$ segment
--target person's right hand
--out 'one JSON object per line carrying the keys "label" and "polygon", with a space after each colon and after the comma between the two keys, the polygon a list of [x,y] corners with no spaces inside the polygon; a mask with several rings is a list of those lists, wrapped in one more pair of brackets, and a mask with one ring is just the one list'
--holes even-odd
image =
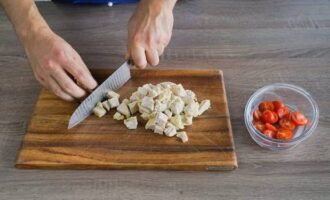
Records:
{"label": "person's right hand", "polygon": [[[84,97],[86,95],[86,91],[91,91],[97,86],[97,82],[94,79],[79,55],[69,44],[56,34],[50,31],[46,31],[32,37],[24,44],[25,50],[36,79],[47,89],[59,97],[65,100],[70,101]],[[78,84],[71,78],[72,76],[78,83]]]}

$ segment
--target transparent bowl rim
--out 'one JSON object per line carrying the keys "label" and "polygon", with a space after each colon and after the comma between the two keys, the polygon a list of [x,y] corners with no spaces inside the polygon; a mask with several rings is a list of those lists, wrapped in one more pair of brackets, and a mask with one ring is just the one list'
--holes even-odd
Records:
{"label": "transparent bowl rim", "polygon": [[[261,137],[266,140],[277,143],[294,143],[303,139],[307,138],[316,128],[318,124],[319,118],[319,109],[317,104],[310,94],[305,90],[301,87],[290,84],[284,83],[273,83],[275,84],[268,85],[261,88],[252,94],[247,103],[245,107],[245,111],[244,115],[246,127],[247,127],[249,132],[252,131],[258,135],[260,137]],[[267,137],[264,135],[253,126],[252,122],[248,120],[250,118],[247,116],[252,114],[248,112],[248,108],[252,107],[252,102],[261,94],[266,91],[274,88],[284,88],[294,90],[294,91],[299,93],[303,96],[309,101],[312,106],[314,119],[311,126],[305,131],[305,134],[302,134],[296,138],[295,138],[291,140],[280,140]],[[252,130],[249,128],[252,127]]]}

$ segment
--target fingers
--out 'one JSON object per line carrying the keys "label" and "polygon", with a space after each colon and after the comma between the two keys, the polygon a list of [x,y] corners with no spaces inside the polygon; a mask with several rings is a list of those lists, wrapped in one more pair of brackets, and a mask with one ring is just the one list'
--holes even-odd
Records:
{"label": "fingers", "polygon": [[158,52],[154,49],[148,49],[146,52],[146,56],[149,64],[153,66],[154,66],[158,65],[159,61],[159,59]]}
{"label": "fingers", "polygon": [[91,91],[96,88],[97,84],[97,83],[93,77],[85,64],[82,60],[80,56],[78,55],[79,54],[75,55],[73,60],[69,62],[67,62],[64,66],[65,70],[67,70],[70,74],[74,76],[74,77],[81,86],[86,89],[90,91]]}
{"label": "fingers", "polygon": [[158,55],[161,56],[163,54],[165,46],[161,44],[159,44],[157,48]]}
{"label": "fingers", "polygon": [[75,99],[71,96],[63,91],[61,87],[58,85],[57,81],[55,81],[52,77],[48,77],[47,80],[47,84],[43,86],[47,87],[45,88],[47,89],[54,93],[57,96],[63,99],[63,100],[70,101],[74,101]]}
{"label": "fingers", "polygon": [[56,68],[51,75],[54,80],[55,80],[65,93],[66,93],[77,99],[84,97],[86,94],[86,92],[75,83],[61,67],[56,67]]}
{"label": "fingers", "polygon": [[131,56],[134,62],[135,66],[141,69],[145,68],[147,64],[146,56],[145,53],[145,49],[143,47],[139,46],[133,46],[131,49]]}

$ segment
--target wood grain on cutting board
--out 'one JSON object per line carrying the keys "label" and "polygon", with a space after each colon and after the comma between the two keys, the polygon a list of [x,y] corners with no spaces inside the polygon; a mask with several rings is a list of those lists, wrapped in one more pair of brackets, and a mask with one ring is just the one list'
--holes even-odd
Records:
{"label": "wood grain on cutting board", "polygon": [[[156,84],[165,81],[180,83],[187,89],[193,90],[196,94],[199,101],[206,99],[211,99],[211,108],[201,116],[193,119],[193,125],[184,128],[189,137],[188,143],[182,143],[178,138],[161,136],[144,129],[144,123],[140,122],[137,130],[128,130],[121,121],[112,120],[115,109],[102,118],[92,115],[73,128],[68,130],[67,126],[71,115],[79,104],[63,101],[45,90],[41,90],[35,109],[30,121],[16,164],[16,168],[43,169],[147,169],[170,170],[229,170],[237,168],[237,164],[227,103],[222,72],[218,70],[132,70],[132,78],[118,91],[121,95],[121,99],[126,98],[140,86],[146,83]],[[112,70],[94,70],[93,74],[100,83],[114,71]]]}

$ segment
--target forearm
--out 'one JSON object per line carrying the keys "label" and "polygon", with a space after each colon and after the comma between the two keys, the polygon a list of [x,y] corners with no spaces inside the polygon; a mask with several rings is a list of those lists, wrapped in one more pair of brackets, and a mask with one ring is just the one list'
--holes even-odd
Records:
{"label": "forearm", "polygon": [[18,36],[23,45],[28,42],[31,38],[36,36],[36,35],[41,33],[50,31],[49,27],[43,18],[40,14],[33,0],[0,0],[0,3],[6,12],[10,21],[13,25]]}

